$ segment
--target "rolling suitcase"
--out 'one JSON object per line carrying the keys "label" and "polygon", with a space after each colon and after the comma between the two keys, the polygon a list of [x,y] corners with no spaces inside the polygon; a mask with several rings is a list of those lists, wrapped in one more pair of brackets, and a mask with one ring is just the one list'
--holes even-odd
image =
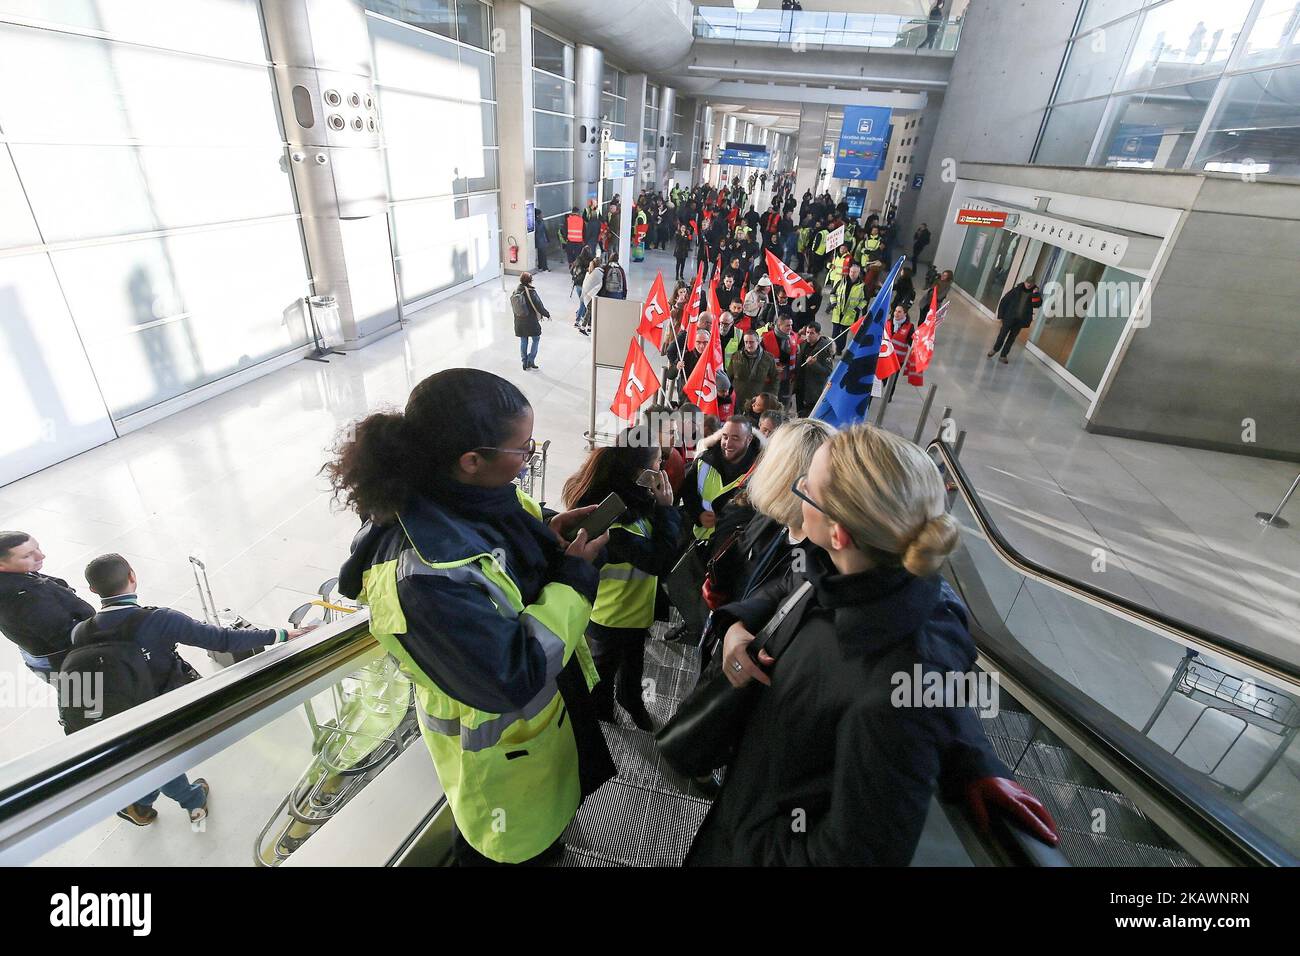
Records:
{"label": "rolling suitcase", "polygon": [[[190,556],[189,560],[191,564],[199,597],[206,622],[214,626],[244,629],[252,629],[254,626],[240,615],[227,608],[218,610],[212,595],[205,564],[198,557]],[[224,668],[260,652],[261,648],[238,652],[223,652],[209,651],[208,655],[218,666]]]}

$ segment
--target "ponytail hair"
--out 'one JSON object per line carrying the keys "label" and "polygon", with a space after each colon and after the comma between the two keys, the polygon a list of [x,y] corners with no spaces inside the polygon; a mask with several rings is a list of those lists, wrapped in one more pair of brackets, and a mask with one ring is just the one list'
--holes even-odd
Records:
{"label": "ponytail hair", "polygon": [[[362,419],[335,445],[333,458],[323,466],[337,499],[365,518],[384,524],[391,523],[416,495],[431,494],[434,488],[451,476],[461,456],[469,451],[501,445],[530,405],[521,391],[506,379],[480,369],[458,368],[438,372],[419,383],[410,395],[405,410],[379,412]],[[484,457],[492,458],[498,453],[484,451]]]}

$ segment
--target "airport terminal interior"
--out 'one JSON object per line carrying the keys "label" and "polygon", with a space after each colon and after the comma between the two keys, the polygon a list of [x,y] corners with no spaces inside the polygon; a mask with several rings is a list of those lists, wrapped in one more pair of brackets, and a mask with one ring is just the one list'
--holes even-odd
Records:
{"label": "airport terminal interior", "polygon": [[[913,866],[1293,866],[1300,860],[1300,4],[1294,0],[0,0],[0,864],[34,866],[425,866],[545,860],[559,866],[882,863]],[[996,704],[973,712],[981,749],[992,756],[966,777],[946,766],[928,772],[915,831],[900,847],[858,834],[879,790],[845,780],[845,752],[878,753],[874,742],[830,745],[806,834],[729,833],[728,789],[751,794],[764,765],[798,744],[741,737],[727,763],[693,774],[665,744],[664,728],[724,677],[732,641],[715,622],[725,516],[745,502],[748,476],[792,466],[761,453],[739,480],[742,501],[721,506],[732,429],[749,452],[821,417],[837,428],[830,444],[867,424],[940,484],[943,510],[959,536],[930,578],[964,610],[975,677],[993,679]],[[528,587],[489,554],[431,563],[405,511],[400,568],[371,566],[359,601],[343,565],[381,518],[364,525],[330,479],[336,452],[368,434],[358,423],[377,412],[408,412],[418,384],[453,369],[476,369],[514,385],[531,406],[534,449],[463,443],[447,461],[519,464],[518,488],[549,515],[570,510],[565,486],[654,407],[723,432],[709,450],[680,443],[686,482],[669,493],[684,531],[656,574],[597,557],[601,606],[642,600],[653,624],[590,625],[592,598],[575,585],[546,584],[546,603],[515,602]],[[74,624],[100,608],[87,566],[102,555],[121,555],[141,604],[234,630],[281,629],[286,639],[255,653],[179,644],[183,684],[73,732],[63,719]],[[512,712],[476,685],[466,701],[438,662],[440,643],[472,662],[476,623],[436,596],[422,639],[410,601],[415,577],[476,593],[485,627],[515,628],[512,655],[561,644],[587,675],[546,658],[544,682]],[[543,755],[568,712],[598,728],[613,767],[556,821],[541,811],[517,812],[546,831],[538,845],[494,825],[491,788],[577,793],[575,762]],[[614,706],[595,720],[606,631],[643,630],[633,681],[645,708]],[[746,334],[722,352],[715,280],[739,263],[736,314],[761,333],[771,386],[752,386]],[[456,408],[501,408],[501,392],[458,395],[406,453],[419,459],[474,428]],[[39,593],[72,589],[91,606],[41,645]],[[836,395],[868,359],[869,405],[836,419]],[[1006,804],[1008,791],[1050,815],[1053,839],[1039,838]],[[809,523],[814,466],[780,490]],[[835,344],[809,399],[804,371],[818,362],[806,325]],[[174,796],[176,777],[207,783],[198,812]],[[972,807],[974,792],[1004,794],[987,828]],[[581,577],[560,541],[546,573]],[[773,391],[768,421],[751,414],[747,398]],[[670,584],[700,561],[684,603]],[[769,812],[788,820],[792,803],[771,791]]]}

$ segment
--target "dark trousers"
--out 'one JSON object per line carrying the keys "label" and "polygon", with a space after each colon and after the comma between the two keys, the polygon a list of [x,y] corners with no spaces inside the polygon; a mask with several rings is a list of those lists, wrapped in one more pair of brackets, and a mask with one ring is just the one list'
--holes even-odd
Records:
{"label": "dark trousers", "polygon": [[174,800],[184,809],[188,811],[196,810],[204,805],[206,798],[202,787],[189,781],[187,775],[183,774],[165,784],[158,790],[153,791],[135,802],[139,806],[151,807],[160,794],[164,795]]}
{"label": "dark trousers", "polygon": [[684,273],[686,258],[676,258],[676,271],[675,278],[679,280],[684,280]]}
{"label": "dark trousers", "polygon": [[1018,325],[1003,324],[991,351],[1001,350],[1001,357],[1007,357],[1020,332],[1026,326]]}
{"label": "dark trousers", "polygon": [[601,679],[594,692],[598,713],[603,709],[607,714],[616,693],[620,703],[634,701],[642,697],[642,682],[645,646],[650,631],[642,628],[612,628],[591,622],[586,630],[593,661]]}
{"label": "dark trousers", "polygon": [[549,271],[549,267],[547,263],[547,250],[545,245],[537,245],[537,267],[538,271]]}
{"label": "dark trousers", "polygon": [[581,251],[582,247],[582,243],[566,242],[564,248],[567,261],[571,268],[573,263]]}
{"label": "dark trousers", "polygon": [[835,344],[835,350],[836,354],[843,354],[847,342],[849,333],[852,327],[851,324],[845,324],[833,323],[834,330],[833,337]]}

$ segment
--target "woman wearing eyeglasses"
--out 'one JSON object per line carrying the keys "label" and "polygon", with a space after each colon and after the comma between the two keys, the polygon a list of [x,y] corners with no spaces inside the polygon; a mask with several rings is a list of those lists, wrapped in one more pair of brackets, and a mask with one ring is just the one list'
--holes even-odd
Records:
{"label": "woman wearing eyeglasses", "polygon": [[591,540],[575,526],[594,509],[571,510],[543,523],[541,509],[512,483],[535,451],[533,408],[515,385],[486,371],[462,368],[442,371],[425,379],[411,393],[404,412],[374,414],[362,420],[325,468],[338,495],[366,520],[340,573],[340,592],[369,606],[371,632],[415,683],[419,722],[456,823],[455,857],[462,866],[551,862],[562,852],[561,836],[583,798],[615,772],[591,703],[597,674],[584,638],[600,578],[594,563],[609,537]]}
{"label": "woman wearing eyeglasses", "polygon": [[[929,698],[899,689],[922,674],[972,674],[975,655],[962,604],[937,572],[958,541],[957,525],[945,512],[944,486],[936,467],[918,446],[864,424],[837,432],[816,451],[806,474],[796,479],[791,492],[800,500],[802,530],[808,541],[807,568],[714,612],[718,627],[726,629],[722,666],[734,685],[756,680],[766,685],[749,717],[720,793],[695,839],[686,865],[906,865],[914,854],[936,786],[956,782],[983,790],[967,797],[1027,812],[1042,837],[1055,843],[1046,810],[1012,781],[988,748],[971,744],[973,711],[954,700]],[[785,645],[778,658],[760,651],[755,663],[746,646],[781,605],[790,611],[777,635]]]}
{"label": "woman wearing eyeglasses", "polygon": [[605,564],[601,567],[599,588],[586,632],[600,680],[595,692],[598,718],[613,723],[615,698],[640,730],[650,731],[654,727],[641,693],[645,643],[654,620],[659,577],[668,574],[679,556],[680,514],[672,505],[674,496],[666,473],[661,470],[661,450],[645,427],[624,432],[616,446],[594,448],[581,468],[567,480],[562,495],[568,507],[598,506],[611,492],[618,495],[628,507],[609,529]]}

